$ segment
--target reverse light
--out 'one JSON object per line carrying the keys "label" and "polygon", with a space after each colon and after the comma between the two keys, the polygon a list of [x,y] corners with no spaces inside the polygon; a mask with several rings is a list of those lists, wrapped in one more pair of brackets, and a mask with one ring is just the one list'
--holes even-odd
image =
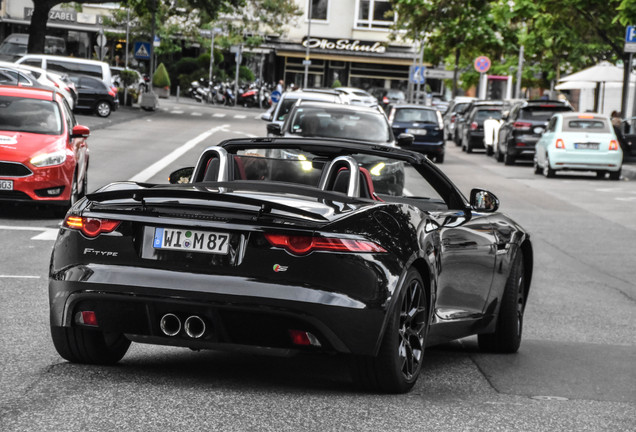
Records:
{"label": "reverse light", "polygon": [[31,164],[37,167],[43,167],[63,164],[66,159],[66,150],[59,150],[50,153],[46,153],[35,156],[30,161]]}
{"label": "reverse light", "polygon": [[94,238],[103,233],[109,233],[115,230],[120,225],[121,221],[107,219],[91,218],[69,215],[64,221],[63,226],[67,228],[79,230],[86,236],[90,238]]}
{"label": "reverse light", "polygon": [[531,123],[523,122],[514,122],[513,124],[513,128],[519,130],[528,131],[531,129],[532,125]]}
{"label": "reverse light", "polygon": [[305,255],[315,251],[347,252],[364,253],[386,253],[385,249],[373,242],[365,240],[359,240],[336,238],[319,237],[277,234],[271,234],[269,233],[264,236],[272,246],[284,248],[287,251],[295,255]]}
{"label": "reverse light", "polygon": [[619,143],[616,141],[618,140],[611,140],[609,144],[609,150],[612,151],[617,151],[619,148]]}
{"label": "reverse light", "polygon": [[555,146],[558,149],[565,149],[565,145],[563,140],[560,138],[559,137],[556,141]]}

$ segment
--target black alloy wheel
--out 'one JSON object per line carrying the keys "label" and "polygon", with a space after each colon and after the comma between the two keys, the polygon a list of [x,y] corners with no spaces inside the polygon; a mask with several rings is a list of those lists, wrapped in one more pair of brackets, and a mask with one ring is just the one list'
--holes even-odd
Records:
{"label": "black alloy wheel", "polygon": [[419,273],[414,269],[410,269],[406,277],[395,308],[387,326],[378,355],[374,357],[366,356],[355,356],[352,365],[352,373],[354,380],[368,390],[377,390],[388,393],[404,393],[409,391],[414,385],[421,372],[428,326],[428,308],[427,291]]}
{"label": "black alloy wheel", "polygon": [[520,248],[516,254],[501,300],[501,304],[497,320],[496,328],[494,333],[484,334],[478,334],[478,344],[481,350],[490,352],[505,353],[513,353],[517,352],[521,344],[523,325],[523,318],[526,302],[525,277],[523,257],[523,253]]}

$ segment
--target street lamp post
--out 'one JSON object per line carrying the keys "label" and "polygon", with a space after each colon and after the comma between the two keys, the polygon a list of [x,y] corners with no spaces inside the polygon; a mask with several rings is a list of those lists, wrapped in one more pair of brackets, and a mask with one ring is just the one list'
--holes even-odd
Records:
{"label": "street lamp post", "polygon": [[307,1],[309,5],[308,14],[308,26],[306,44],[306,54],[304,64],[304,83],[303,87],[306,88],[308,87],[308,77],[310,61],[310,47],[309,49],[310,41],[311,30],[312,8],[312,0]]}

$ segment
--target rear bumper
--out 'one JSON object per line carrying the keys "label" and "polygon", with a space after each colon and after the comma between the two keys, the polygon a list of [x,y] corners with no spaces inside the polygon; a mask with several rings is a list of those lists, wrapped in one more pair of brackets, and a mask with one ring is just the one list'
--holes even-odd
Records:
{"label": "rear bumper", "polygon": [[623,156],[621,151],[599,152],[593,154],[583,151],[552,151],[549,155],[549,159],[551,167],[556,170],[564,169],[571,170],[576,170],[617,171],[621,169]]}
{"label": "rear bumper", "polygon": [[[310,331],[319,341],[321,350],[327,351],[371,355],[376,352],[386,315],[385,307],[386,301],[365,303],[344,293],[324,291],[311,286],[311,282],[301,285],[278,284],[251,278],[222,275],[207,275],[165,270],[131,268],[101,265],[77,265],[56,274],[49,283],[51,326],[77,326],[76,318],[78,311],[91,310],[96,312],[100,330],[126,333],[133,340],[152,339],[154,343],[177,346],[219,349],[229,346],[244,346],[283,349],[296,349],[289,335],[289,330]],[[193,340],[182,331],[175,336],[167,336],[160,330],[160,319],[167,313],[175,314],[184,322],[187,317],[194,315],[201,317],[209,330],[203,337]]]}
{"label": "rear bumper", "polygon": [[445,150],[445,142],[442,140],[437,142],[419,142],[415,141],[413,144],[407,147],[401,147],[408,150],[426,154],[437,155],[444,154]]}

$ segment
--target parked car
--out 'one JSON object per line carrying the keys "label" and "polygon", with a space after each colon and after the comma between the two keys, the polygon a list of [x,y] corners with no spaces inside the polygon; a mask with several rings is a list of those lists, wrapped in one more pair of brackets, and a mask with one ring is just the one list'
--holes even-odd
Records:
{"label": "parked car", "polygon": [[119,103],[116,92],[112,87],[108,87],[102,80],[91,76],[70,76],[70,79],[74,82],[78,92],[78,98],[76,110],[85,110],[90,111],[101,117],[107,117],[114,111],[118,109]]}
{"label": "parked car", "polygon": [[[3,40],[2,44],[0,44],[0,60],[8,61],[12,62],[24,55],[27,54],[28,41],[29,35],[25,33],[12,33]],[[66,55],[66,42],[64,38],[50,35],[46,35],[44,50],[46,54],[61,55]]]}
{"label": "parked car", "polygon": [[334,90],[320,89],[301,89],[303,90],[288,91],[282,94],[278,103],[273,106],[265,113],[261,114],[261,119],[270,122],[278,124],[282,127],[287,115],[291,109],[299,100],[312,101],[319,101],[344,104],[348,102],[347,98],[340,93]]}
{"label": "parked car", "polygon": [[603,115],[597,114],[569,112],[556,113],[550,120],[546,130],[536,144],[536,151],[534,155],[534,172],[538,174],[542,173],[547,177],[554,177],[557,171],[596,171],[597,177],[601,178],[608,174],[610,179],[618,180],[621,174],[623,153],[609,118]]}
{"label": "parked car", "polygon": [[52,204],[63,207],[64,211],[87,192],[87,172],[89,161],[87,138],[90,132],[88,128],[78,125],[64,97],[59,93],[43,89],[9,86],[0,86],[0,201]]}
{"label": "parked car", "polygon": [[394,136],[399,136],[404,133],[414,136],[413,142],[409,145],[402,145],[402,147],[425,154],[438,163],[443,163],[445,154],[445,147],[443,121],[441,113],[436,108],[417,105],[395,105],[390,109],[388,117]]}
{"label": "parked car", "polygon": [[484,139],[484,122],[488,119],[493,119],[498,120],[502,118],[503,103],[494,103],[475,103],[470,110],[465,116],[461,129],[461,143],[462,151],[469,153],[478,148],[485,148]]}
{"label": "parked car", "polygon": [[58,74],[39,68],[27,65],[20,65],[13,63],[0,61],[0,68],[16,69],[18,71],[26,71],[42,85],[42,87],[58,91],[64,96],[71,109],[73,109],[77,99],[77,94],[73,83],[69,84],[70,80],[64,80],[63,77]]}
{"label": "parked car", "polygon": [[374,106],[378,106],[378,100],[372,95],[366,91],[358,88],[348,87],[338,87],[334,89],[347,97],[349,104],[353,105]]}
{"label": "parked car", "polygon": [[454,142],[458,146],[462,146],[463,138],[465,134],[465,129],[470,127],[470,123],[468,123],[468,117],[476,106],[488,106],[501,107],[504,112],[506,109],[506,104],[500,100],[472,100],[467,107],[460,112],[458,112],[455,122]]}
{"label": "parked car", "polygon": [[95,60],[80,58],[59,56],[40,54],[27,54],[15,61],[18,64],[23,64],[32,66],[70,76],[75,75],[86,75],[95,77],[101,80],[109,87],[113,85],[110,67],[108,63]]}
{"label": "parked car", "polygon": [[569,112],[573,111],[572,107],[565,102],[558,101],[539,100],[535,101],[526,101],[514,105],[510,110],[508,115],[499,129],[497,146],[495,155],[498,161],[510,165],[514,164],[517,159],[533,159],[535,151],[535,146],[553,114],[560,112]]}
{"label": "parked car", "polygon": [[[407,393],[415,384],[425,363],[425,347],[476,334],[480,350],[514,354],[521,344],[525,305],[531,287],[533,255],[530,237],[518,223],[498,212],[499,202],[495,195],[483,189],[471,189],[470,200],[424,155],[389,146],[371,146],[346,140],[307,138],[254,139],[228,140],[203,151],[195,168],[179,169],[169,176],[175,184],[153,185],[129,182],[106,185],[76,204],[67,214],[54,245],[49,270],[50,331],[58,355],[71,362],[89,364],[114,364],[123,358],[132,342],[199,349],[246,349],[277,353],[339,354],[351,361],[353,378],[364,388],[387,393]],[[402,165],[407,173],[404,195],[392,196],[375,191],[375,176],[391,164]],[[262,157],[274,150],[282,157]]]}
{"label": "parked car", "polygon": [[465,97],[461,96],[453,99],[450,103],[448,108],[443,116],[444,122],[444,128],[445,140],[454,140],[455,127],[456,121],[458,117],[464,110],[468,108],[469,104],[477,98],[471,97]]}
{"label": "parked car", "polygon": [[122,87],[121,76],[120,76],[122,71],[126,70],[133,73],[136,78],[134,83],[130,86],[140,93],[148,90],[148,85],[146,81],[140,72],[134,69],[129,68],[127,69],[123,67],[111,66],[110,68],[112,77],[113,85],[119,88]]}

